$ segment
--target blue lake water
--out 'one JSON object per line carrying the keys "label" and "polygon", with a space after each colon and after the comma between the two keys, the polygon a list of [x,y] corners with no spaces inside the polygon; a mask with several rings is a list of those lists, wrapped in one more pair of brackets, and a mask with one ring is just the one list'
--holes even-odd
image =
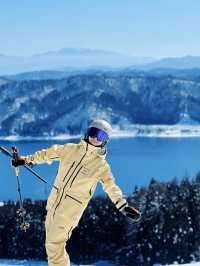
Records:
{"label": "blue lake water", "polygon": [[[200,170],[200,138],[120,138],[118,139],[112,139],[108,145],[108,152],[107,159],[110,164],[117,183],[121,188],[124,194],[127,195],[133,191],[135,186],[143,186],[148,185],[152,177],[162,181],[168,181],[175,177],[181,180],[185,175],[193,179]],[[46,186],[28,172],[22,168],[20,172],[20,176],[23,196],[27,198],[38,199],[46,199],[56,174],[58,163],[55,162],[51,165],[44,164],[35,166],[34,169],[36,171],[50,183]],[[10,164],[9,158],[0,153],[0,200],[17,199],[16,182],[14,171]],[[56,143],[61,144],[68,142],[73,142],[77,143],[80,140],[57,141],[22,141],[16,142],[0,141],[0,145],[9,148],[16,145],[22,155],[28,155],[42,149],[47,148]],[[99,185],[96,194],[103,193]]]}

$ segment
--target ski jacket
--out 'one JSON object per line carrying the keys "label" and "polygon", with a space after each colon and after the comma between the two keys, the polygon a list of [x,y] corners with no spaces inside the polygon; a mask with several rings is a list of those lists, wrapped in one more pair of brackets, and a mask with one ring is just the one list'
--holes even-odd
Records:
{"label": "ski jacket", "polygon": [[62,145],[54,145],[48,149],[39,151],[32,155],[25,157],[27,161],[36,164],[46,163],[51,164],[53,161],[58,160],[59,164],[58,172],[52,189],[47,202],[47,210],[53,209],[54,214],[61,203],[66,197],[70,197],[81,204],[87,205],[95,190],[97,183],[101,182],[104,190],[118,209],[120,209],[127,205],[126,199],[124,199],[120,188],[116,184],[110,168],[105,158],[106,154],[102,154],[102,148],[96,147],[82,140],[81,140],[79,144],[74,144],[70,143]]}

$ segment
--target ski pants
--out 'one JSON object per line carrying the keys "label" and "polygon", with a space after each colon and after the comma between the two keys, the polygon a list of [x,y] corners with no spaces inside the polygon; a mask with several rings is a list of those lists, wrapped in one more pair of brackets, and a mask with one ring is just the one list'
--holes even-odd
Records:
{"label": "ski pants", "polygon": [[70,261],[69,256],[65,249],[66,243],[70,238],[73,230],[77,225],[80,219],[87,205],[88,204],[81,204],[75,201],[72,198],[68,197],[64,199],[64,202],[62,202],[57,210],[53,209],[48,210],[45,223],[46,233],[46,238],[45,245],[48,258],[48,266],[70,266]]}

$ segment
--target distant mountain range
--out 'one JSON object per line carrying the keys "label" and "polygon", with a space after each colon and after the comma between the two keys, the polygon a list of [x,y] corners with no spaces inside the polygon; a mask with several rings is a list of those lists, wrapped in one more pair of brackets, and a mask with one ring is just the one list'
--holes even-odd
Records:
{"label": "distant mountain range", "polygon": [[126,68],[130,70],[139,70],[166,69],[187,69],[200,68],[200,56],[189,56],[173,58],[165,58],[158,60],[151,57],[141,57],[125,55],[123,54],[110,51],[86,49],[64,48],[57,51],[51,51],[26,57],[8,56],[0,54],[0,76],[7,75],[13,75],[21,73],[48,71],[60,71],[65,73],[96,70],[109,71],[107,70],[117,71]]}
{"label": "distant mountain range", "polygon": [[57,51],[51,51],[44,53],[31,56],[23,57],[10,56],[0,55],[0,75],[8,75],[15,74],[23,72],[28,72],[46,70],[62,70],[66,71],[77,70],[82,70],[88,68],[115,68],[146,64],[154,61],[154,58],[144,57],[135,57],[113,52],[101,50],[84,49],[64,48]]}
{"label": "distant mountain range", "polygon": [[200,56],[184,56],[184,57],[166,58],[161,59],[151,63],[148,63],[142,66],[141,69],[147,70],[158,68],[164,68],[181,69],[185,69],[200,68]]}

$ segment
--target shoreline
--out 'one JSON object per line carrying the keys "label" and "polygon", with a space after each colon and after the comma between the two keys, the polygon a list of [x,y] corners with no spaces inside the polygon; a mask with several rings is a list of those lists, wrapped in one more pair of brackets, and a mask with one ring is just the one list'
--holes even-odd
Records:
{"label": "shoreline", "polygon": [[[124,126],[124,129],[120,129],[119,127],[114,127],[113,132],[111,139],[120,138],[142,138],[140,137],[149,138],[200,138],[200,125],[172,125],[174,126],[168,125],[141,125],[137,124],[135,125],[130,125]],[[60,140],[79,139],[84,135],[80,134],[75,135],[63,134],[52,136],[46,135],[34,137],[35,136],[24,136],[14,135],[4,136],[0,136],[0,141],[41,141]]]}

